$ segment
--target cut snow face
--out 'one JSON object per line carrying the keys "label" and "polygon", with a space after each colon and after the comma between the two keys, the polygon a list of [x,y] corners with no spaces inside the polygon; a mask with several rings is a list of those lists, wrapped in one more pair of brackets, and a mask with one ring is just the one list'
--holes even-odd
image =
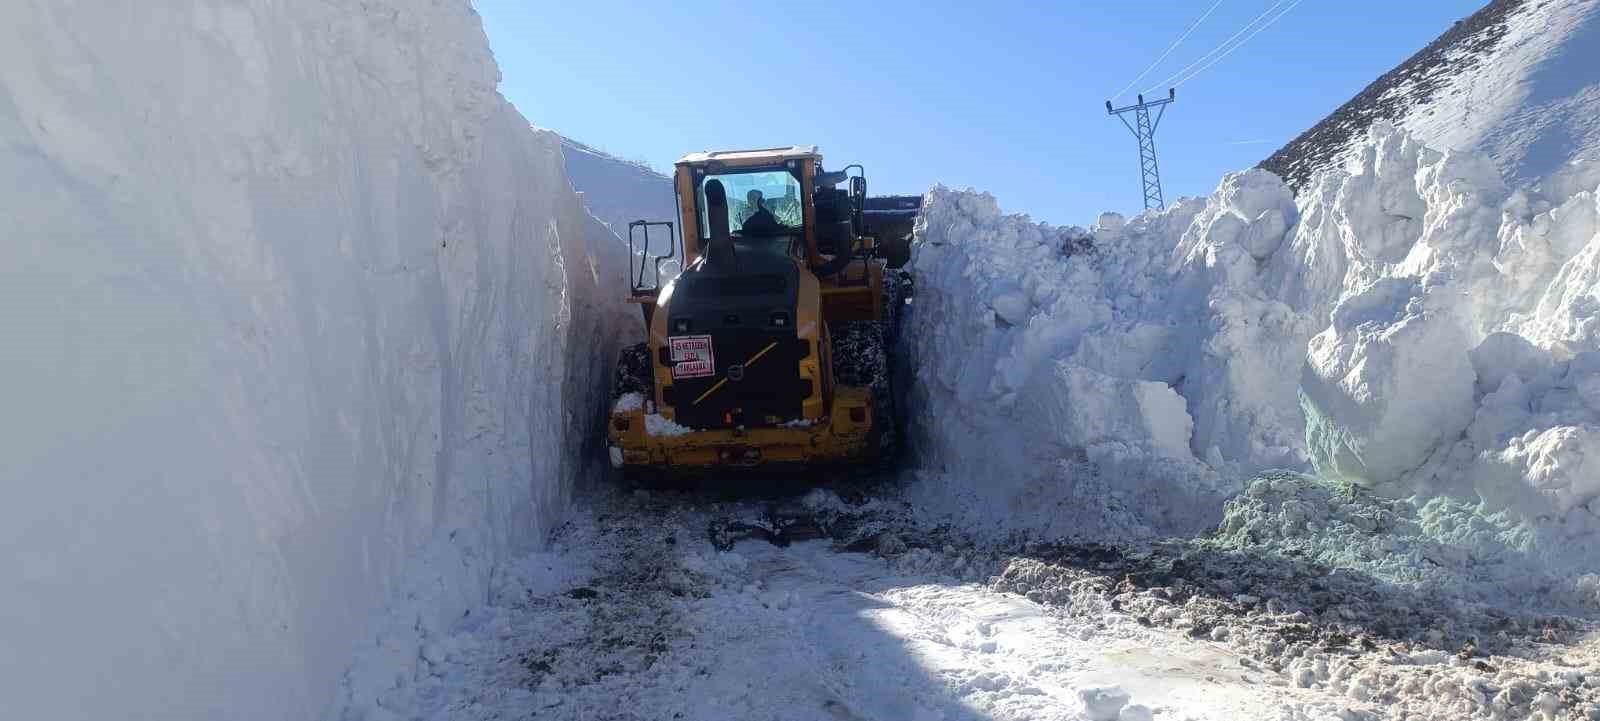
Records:
{"label": "cut snow face", "polygon": [[384,629],[382,651],[416,663],[422,630],[459,615],[486,590],[493,561],[545,539],[572,486],[605,460],[596,452],[621,318],[624,253],[572,193],[554,137],[538,135],[495,91],[498,75],[478,18],[466,2],[238,3],[201,0],[161,9],[26,1],[0,3],[0,324],[7,332],[0,358],[0,483],[8,492],[0,508],[0,696],[6,718],[315,718],[330,701],[355,641],[386,594],[407,623]]}
{"label": "cut snow face", "polygon": [[1556,567],[1582,569],[1597,550],[1600,435],[1600,167],[1577,163],[1534,185],[1510,190],[1485,155],[1435,151],[1386,124],[1375,125],[1347,169],[1318,175],[1299,199],[1276,176],[1257,170],[1226,176],[1214,194],[1129,220],[1107,213],[1092,230],[1057,228],[1002,214],[990,195],[934,188],[924,203],[913,264],[918,292],[907,335],[916,368],[913,429],[921,465],[912,493],[928,514],[952,516],[968,527],[1117,541],[1214,528],[1224,501],[1265,468],[1314,469],[1394,496],[1443,497],[1496,521],[1495,541]]}

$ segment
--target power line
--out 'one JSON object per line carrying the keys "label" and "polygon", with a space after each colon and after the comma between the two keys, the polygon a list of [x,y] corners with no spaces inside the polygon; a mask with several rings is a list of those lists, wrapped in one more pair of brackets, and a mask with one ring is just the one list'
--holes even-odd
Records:
{"label": "power line", "polygon": [[1220,56],[1186,76],[1175,82],[1171,87],[1178,87],[1197,76],[1205,70],[1219,62],[1243,45],[1256,35],[1265,30],[1291,11],[1304,0],[1295,0],[1279,13]]}
{"label": "power line", "polygon": [[1142,72],[1110,98],[1115,101],[1137,84],[1162,62],[1205,20],[1213,13],[1223,0],[1217,0],[1175,40],[1169,45],[1163,53]]}
{"label": "power line", "polygon": [[[1184,76],[1196,67],[1200,65],[1251,29],[1256,24],[1282,6],[1287,0],[1278,0],[1265,11],[1250,21],[1238,31],[1211,50],[1201,56],[1190,64],[1156,85],[1155,87],[1170,87],[1173,81]],[[1154,92],[1153,88],[1145,92]]]}

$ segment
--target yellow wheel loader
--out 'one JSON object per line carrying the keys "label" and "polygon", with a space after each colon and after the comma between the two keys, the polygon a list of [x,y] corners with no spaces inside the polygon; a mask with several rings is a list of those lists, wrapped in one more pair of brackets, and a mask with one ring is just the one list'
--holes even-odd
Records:
{"label": "yellow wheel loader", "polygon": [[[856,164],[830,173],[814,145],[741,151],[692,153],[675,163],[674,185],[679,215],[675,223],[638,221],[630,224],[630,301],[641,306],[647,341],[624,350],[618,365],[608,437],[611,462],[629,475],[643,480],[700,476],[737,469],[811,468],[818,465],[879,466],[893,462],[899,446],[893,371],[894,340],[910,289],[909,276],[898,270],[909,259],[911,228],[920,199],[903,197],[867,198],[864,171]],[[683,270],[663,283],[662,265],[671,263]]]}

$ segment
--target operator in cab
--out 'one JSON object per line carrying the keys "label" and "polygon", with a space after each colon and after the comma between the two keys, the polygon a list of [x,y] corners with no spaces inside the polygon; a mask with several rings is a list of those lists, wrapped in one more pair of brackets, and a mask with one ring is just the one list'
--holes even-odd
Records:
{"label": "operator in cab", "polygon": [[760,190],[750,190],[747,194],[747,203],[756,210],[742,225],[741,232],[744,237],[768,237],[781,234],[789,230],[765,207],[763,195]]}

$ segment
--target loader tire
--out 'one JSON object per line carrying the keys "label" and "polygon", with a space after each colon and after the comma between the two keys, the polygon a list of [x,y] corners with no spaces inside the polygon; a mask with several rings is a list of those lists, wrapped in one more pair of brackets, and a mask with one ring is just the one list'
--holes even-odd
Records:
{"label": "loader tire", "polygon": [[616,367],[612,392],[613,401],[628,393],[640,393],[648,399],[654,397],[653,373],[648,344],[643,342],[622,348]]}
{"label": "loader tire", "polygon": [[884,311],[879,321],[845,321],[833,329],[833,345],[832,354],[835,376],[840,383],[869,388],[872,394],[874,419],[875,471],[881,474],[892,473],[898,464],[902,447],[902,427],[899,401],[902,395],[895,368],[897,357],[896,349],[904,304],[903,291],[905,287],[903,273],[891,271],[884,276]]}

